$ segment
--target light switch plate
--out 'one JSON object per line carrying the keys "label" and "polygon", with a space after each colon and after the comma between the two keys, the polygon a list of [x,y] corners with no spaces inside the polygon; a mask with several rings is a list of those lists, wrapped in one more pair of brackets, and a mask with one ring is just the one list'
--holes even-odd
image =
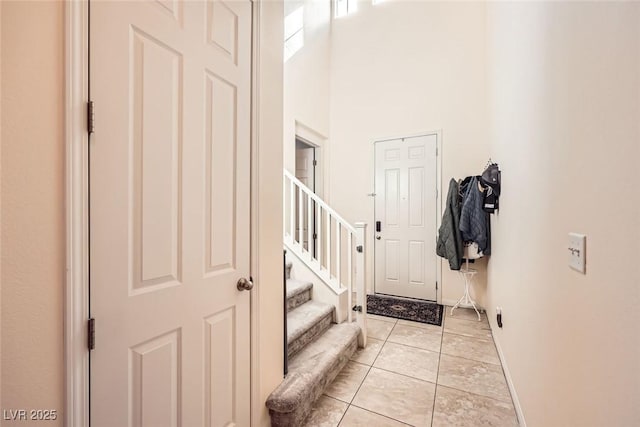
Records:
{"label": "light switch plate", "polygon": [[586,235],[575,233],[569,233],[569,244],[568,248],[569,254],[569,266],[573,269],[586,275]]}

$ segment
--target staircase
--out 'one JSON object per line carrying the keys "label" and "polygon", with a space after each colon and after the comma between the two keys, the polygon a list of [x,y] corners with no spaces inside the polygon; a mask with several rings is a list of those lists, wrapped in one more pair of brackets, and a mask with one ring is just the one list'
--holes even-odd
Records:
{"label": "staircase", "polygon": [[313,283],[291,278],[291,264],[287,264],[286,286],[288,374],[279,387],[271,394],[266,403],[269,410],[273,427],[283,427],[302,426],[310,413],[314,403],[344,367],[358,347],[358,338],[361,332],[360,327],[354,322],[333,323],[336,308],[332,305],[312,300]]}
{"label": "staircase", "polygon": [[266,403],[270,413],[272,426],[294,427],[303,426],[315,402],[348,362],[357,348],[366,346],[366,289],[364,271],[365,223],[357,223],[353,227],[307,187],[288,172],[284,170],[284,231],[283,240],[288,259],[296,262],[286,264],[286,352],[288,372],[280,386],[273,391]]}

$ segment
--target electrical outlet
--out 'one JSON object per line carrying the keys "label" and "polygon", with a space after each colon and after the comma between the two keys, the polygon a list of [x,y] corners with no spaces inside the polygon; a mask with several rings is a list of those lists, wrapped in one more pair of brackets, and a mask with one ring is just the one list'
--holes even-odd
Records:
{"label": "electrical outlet", "polygon": [[573,269],[586,275],[586,236],[582,234],[574,233],[569,233],[569,243],[568,247],[569,255],[569,266]]}

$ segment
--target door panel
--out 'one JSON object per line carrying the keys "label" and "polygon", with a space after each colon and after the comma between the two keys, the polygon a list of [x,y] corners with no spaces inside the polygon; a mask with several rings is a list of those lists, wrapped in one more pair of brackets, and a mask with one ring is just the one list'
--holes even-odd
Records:
{"label": "door panel", "polygon": [[236,177],[237,171],[234,162],[234,157],[237,144],[234,117],[238,109],[237,100],[237,87],[207,70],[205,73],[206,89],[205,134],[206,161],[205,165],[206,175],[205,179],[206,240],[205,245],[207,250],[205,263],[207,272],[212,272],[235,268],[235,257],[234,220],[237,214],[234,201],[237,189]]}
{"label": "door panel", "polygon": [[409,227],[423,227],[424,225],[425,214],[424,210],[425,196],[425,190],[424,186],[425,176],[423,167],[415,167],[409,169],[409,183],[408,181],[409,189],[409,201],[408,199],[409,207],[409,221],[408,223]]}
{"label": "door panel", "polygon": [[383,223],[387,229],[391,227],[397,228],[399,226],[400,208],[401,203],[400,198],[400,173],[399,169],[390,169],[385,170],[384,179],[384,189],[385,198],[384,202],[385,210],[384,222]]}
{"label": "door panel", "polygon": [[[179,54],[137,28],[132,28],[131,57],[132,64],[130,97],[132,97],[129,119],[132,127],[131,144],[132,148],[133,196],[133,293],[150,291],[154,289],[180,284],[181,250],[180,220],[182,212],[179,202],[182,190],[180,184],[181,170],[180,155],[182,147],[182,136],[179,131],[183,116],[181,100],[182,78],[182,58]],[[151,105],[155,108],[144,108]]]}
{"label": "door panel", "polygon": [[376,221],[381,221],[381,232],[376,232],[375,249],[375,291],[379,293],[432,300],[436,300],[436,259],[435,248],[437,215],[436,206],[436,193],[437,177],[436,157],[437,135],[424,136],[379,142],[375,144],[376,172],[376,199],[375,203]]}
{"label": "door panel", "polygon": [[425,285],[424,274],[426,265],[425,258],[425,241],[409,241],[409,267],[408,281],[410,284]]}
{"label": "door panel", "polygon": [[250,365],[250,293],[236,290],[237,279],[249,276],[249,205],[251,41],[251,1],[139,1],[125,2],[99,1],[91,3],[91,93],[96,109],[96,129],[90,140],[91,314],[96,320],[96,348],[91,353],[91,426],[203,426],[249,425]]}
{"label": "door panel", "polygon": [[384,259],[385,267],[385,273],[384,277],[386,282],[393,283],[397,284],[400,278],[399,274],[400,266],[399,258],[400,250],[400,242],[397,240],[385,239],[385,255]]}
{"label": "door panel", "polygon": [[180,390],[179,375],[179,362],[181,354],[181,343],[179,329],[148,340],[130,349],[131,392],[132,426],[163,426],[172,427],[180,425],[178,420]]}

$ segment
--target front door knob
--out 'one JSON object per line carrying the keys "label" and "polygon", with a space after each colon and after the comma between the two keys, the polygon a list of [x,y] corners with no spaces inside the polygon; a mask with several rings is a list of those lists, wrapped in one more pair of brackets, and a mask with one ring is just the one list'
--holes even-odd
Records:
{"label": "front door knob", "polygon": [[253,282],[245,278],[240,278],[237,283],[237,289],[240,291],[246,290],[248,291],[252,289],[254,285]]}

